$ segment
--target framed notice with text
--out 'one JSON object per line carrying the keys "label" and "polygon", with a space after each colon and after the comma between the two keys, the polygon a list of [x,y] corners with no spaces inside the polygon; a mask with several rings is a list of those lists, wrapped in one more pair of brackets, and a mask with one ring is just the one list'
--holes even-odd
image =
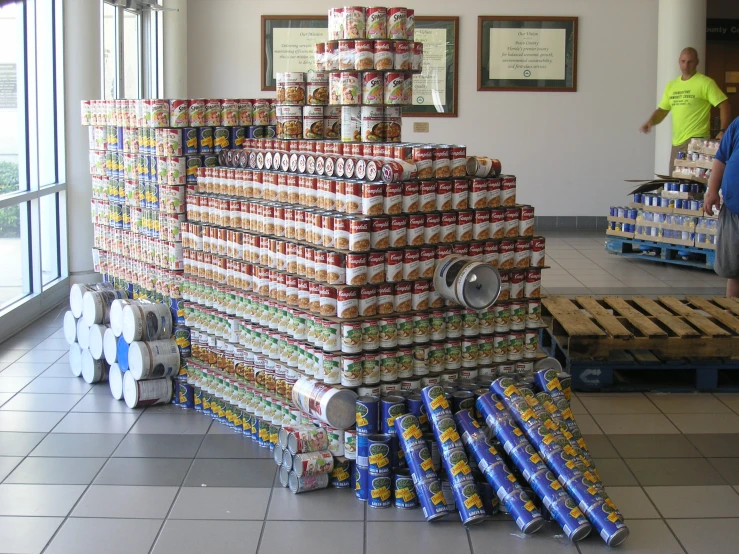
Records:
{"label": "framed notice with text", "polygon": [[423,69],[422,74],[413,76],[413,104],[403,108],[403,116],[442,117],[457,117],[458,77],[459,16],[416,16],[414,41],[422,43],[424,48]]}
{"label": "framed notice with text", "polygon": [[328,16],[280,16],[262,15],[261,20],[261,91],[275,91],[275,73],[292,72],[306,72],[314,68],[314,45],[319,42],[325,42],[328,38]]}
{"label": "framed notice with text", "polygon": [[574,92],[577,88],[577,63],[578,17],[478,16],[478,91],[513,91]]}

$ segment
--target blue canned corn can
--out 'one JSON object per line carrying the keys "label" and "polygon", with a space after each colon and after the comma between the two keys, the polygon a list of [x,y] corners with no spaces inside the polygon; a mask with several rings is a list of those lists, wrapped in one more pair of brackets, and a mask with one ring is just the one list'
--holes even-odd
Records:
{"label": "blue canned corn can", "polygon": [[375,396],[359,396],[356,401],[356,430],[358,435],[367,435],[379,433],[379,397]]}
{"label": "blue canned corn can", "polygon": [[214,142],[214,131],[212,127],[199,127],[197,130],[197,134],[198,154],[209,154],[213,152]]}
{"label": "blue canned corn can", "polygon": [[231,127],[215,127],[213,134],[213,152],[219,152],[222,150],[229,150],[232,146]]}
{"label": "blue canned corn can", "polygon": [[483,504],[477,485],[473,479],[463,482],[452,483],[452,489],[456,503],[457,509],[464,525],[471,525],[479,523],[485,519],[486,515]]}
{"label": "blue canned corn can", "polygon": [[629,535],[629,530],[617,514],[604,502],[602,501],[584,512],[601,538],[608,546],[613,547],[620,545]]}
{"label": "blue canned corn can", "polygon": [[419,504],[423,511],[426,521],[434,521],[446,517],[449,513],[448,506],[442,490],[441,481],[434,477],[415,483],[416,492]]}
{"label": "blue canned corn can", "polygon": [[191,339],[189,327],[179,327],[174,327],[174,339],[180,352],[181,359],[187,358],[191,357]]}
{"label": "blue canned corn can", "polygon": [[503,504],[505,505],[508,512],[513,518],[520,530],[526,534],[530,534],[534,533],[540,529],[544,523],[544,521],[540,513],[537,509],[534,503],[523,490],[521,490],[502,499]]}
{"label": "blue canned corn can", "polygon": [[196,128],[191,127],[187,127],[182,129],[183,144],[183,155],[193,155],[198,154],[198,133]]}
{"label": "blue canned corn can", "polygon": [[578,459],[564,451],[560,451],[550,456],[547,460],[549,466],[558,477],[559,480],[563,485],[574,479],[580,479],[583,477],[583,473],[578,467]]}
{"label": "blue canned corn can", "polygon": [[397,509],[413,509],[418,507],[418,501],[413,480],[408,470],[399,469],[394,472],[394,481],[393,485],[394,493],[394,504]]}
{"label": "blue canned corn can", "polygon": [[354,467],[353,469],[354,462],[350,460],[344,460],[334,459],[334,467],[330,476],[330,486],[337,488],[347,488],[351,487],[352,475],[354,472]]}
{"label": "blue canned corn can", "polygon": [[635,193],[633,196],[633,202],[636,204],[642,204],[643,200],[643,195],[640,193]]}
{"label": "blue canned corn can", "polygon": [[496,515],[499,511],[500,502],[493,488],[489,483],[482,481],[478,481],[477,484],[479,494],[482,501],[483,509],[487,517]]}
{"label": "blue canned corn can", "polygon": [[547,469],[547,465],[543,461],[538,453],[532,445],[528,441],[524,444],[522,444],[509,453],[512,462],[519,470],[527,482],[536,474]]}
{"label": "blue canned corn can", "polygon": [[603,502],[603,499],[600,495],[597,487],[589,480],[585,477],[580,477],[572,480],[565,484],[565,488],[569,494],[577,504],[582,511],[587,514],[591,507]]}
{"label": "blue canned corn can", "polygon": [[431,479],[436,477],[436,472],[430,450],[425,444],[421,445],[416,445],[412,448],[404,450],[405,458],[410,469],[414,480],[417,483],[424,480]]}
{"label": "blue canned corn can", "polygon": [[592,527],[588,520],[570,497],[564,497],[548,507],[549,512],[553,518],[562,529],[565,534],[570,541],[575,542],[582,540],[590,534]]}
{"label": "blue canned corn can", "polygon": [[457,430],[453,417],[448,417],[437,421],[432,421],[432,427],[434,431],[434,434],[440,446],[442,452],[456,449],[463,448],[463,444],[460,436]]}
{"label": "blue canned corn can", "polygon": [[465,445],[468,445],[475,442],[484,441],[486,438],[479,424],[473,416],[471,410],[468,409],[459,411],[455,415],[455,419],[458,429],[461,433],[462,440]]}
{"label": "blue canned corn can", "polygon": [[367,435],[368,445],[368,464],[370,475],[389,475],[391,468],[391,449],[390,442],[391,436],[386,434]]}
{"label": "blue canned corn can", "polygon": [[361,501],[368,501],[368,493],[369,481],[368,468],[359,466],[359,464],[354,464],[355,472],[354,470],[355,496]]}
{"label": "blue canned corn can", "polygon": [[437,421],[443,418],[449,418],[452,414],[449,403],[446,397],[444,389],[441,385],[432,385],[422,389],[421,394],[426,410],[428,416],[432,422]]}
{"label": "blue canned corn can", "polygon": [[194,390],[192,386],[186,383],[179,382],[177,392],[178,403],[182,408],[186,409],[190,409],[194,408]]}
{"label": "blue canned corn can", "polygon": [[423,401],[422,396],[415,394],[417,395],[410,395],[407,400],[408,413],[415,415],[418,420],[421,431],[426,432],[430,431],[429,421]]}
{"label": "blue canned corn can", "polygon": [[501,420],[498,426],[494,431],[496,436],[501,443],[505,452],[508,454],[521,445],[529,442],[523,432],[518,426],[512,418],[508,420]]}
{"label": "blue canned corn can", "polygon": [[423,434],[418,418],[412,414],[405,414],[396,418],[395,425],[398,437],[403,448],[413,448],[415,445],[424,443]]}
{"label": "blue canned corn can", "polygon": [[202,404],[203,390],[198,387],[194,387],[193,398],[194,404],[193,408],[197,411],[202,411]]}
{"label": "blue canned corn can", "polygon": [[615,217],[616,216],[617,208],[612,206],[609,209],[609,215],[613,217]]}
{"label": "blue canned corn can", "polygon": [[463,390],[452,393],[452,410],[455,414],[461,410],[467,410],[474,409],[475,405],[475,400],[476,398],[474,392]]}
{"label": "blue canned corn can", "polygon": [[393,492],[392,487],[393,481],[390,475],[386,475],[376,476],[369,473],[369,484],[368,489],[369,493],[367,501],[370,508],[390,508]]}
{"label": "blue canned corn can", "polygon": [[356,435],[356,463],[364,467],[368,467],[369,463],[369,435]]}
{"label": "blue canned corn can", "polygon": [[539,499],[541,499],[544,506],[548,508],[552,504],[558,501],[560,498],[569,496],[558,480],[555,474],[548,470],[544,470],[531,477],[529,483]]}
{"label": "blue canned corn can", "polygon": [[396,434],[395,421],[397,417],[406,413],[405,398],[401,396],[387,396],[380,399],[380,410],[381,432],[387,434]]}
{"label": "blue canned corn can", "polygon": [[471,468],[466,454],[464,448],[453,449],[442,453],[442,462],[447,474],[449,480],[452,484],[464,482],[473,479]]}
{"label": "blue canned corn can", "polygon": [[521,486],[516,478],[503,461],[499,461],[485,468],[483,474],[486,479],[493,487],[498,497],[502,499],[516,492],[521,490]]}

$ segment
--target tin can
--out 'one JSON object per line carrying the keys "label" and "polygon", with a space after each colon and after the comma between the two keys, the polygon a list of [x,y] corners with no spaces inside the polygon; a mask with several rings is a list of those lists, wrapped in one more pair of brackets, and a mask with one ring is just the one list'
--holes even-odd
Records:
{"label": "tin can", "polygon": [[330,476],[330,480],[329,482],[332,487],[339,488],[348,488],[351,486],[352,476],[354,472],[354,462],[347,460],[335,460],[334,468]]}
{"label": "tin can", "polygon": [[601,538],[608,546],[613,547],[617,546],[627,539],[630,533],[623,521],[606,502],[601,501],[588,509],[584,512]]}
{"label": "tin can", "polygon": [[369,435],[379,433],[379,398],[375,396],[361,396],[357,398],[356,409],[356,431],[358,434]]}
{"label": "tin can", "polygon": [[560,498],[554,503],[546,507],[554,519],[560,526],[569,540],[575,542],[582,540],[590,534],[592,527],[581,511],[570,497],[566,496]]}
{"label": "tin can", "polygon": [[413,509],[418,506],[418,502],[415,490],[415,486],[408,470],[399,469],[395,471],[393,475],[394,481],[394,504],[397,509]]}
{"label": "tin can", "polygon": [[407,40],[407,31],[406,26],[408,17],[406,8],[388,8],[387,13],[387,37],[394,40]]}
{"label": "tin can", "polygon": [[387,105],[403,105],[403,92],[406,76],[402,73],[396,73],[390,72],[385,74],[384,89],[384,103]]}
{"label": "tin can", "polygon": [[449,509],[442,490],[441,482],[436,478],[432,478],[415,483],[417,498],[427,521],[434,521],[446,517],[449,513]]}
{"label": "tin can", "polygon": [[406,408],[405,403],[405,398],[398,396],[386,396],[380,400],[380,420],[382,433],[387,434],[396,435],[395,418],[404,413]]}
{"label": "tin can", "polygon": [[369,481],[368,468],[357,465],[359,464],[354,464],[354,474],[353,478],[355,490],[355,494],[358,500],[367,502],[369,491]]}
{"label": "tin can", "polygon": [[369,482],[368,491],[369,489],[368,500],[368,506],[372,508],[389,508],[391,505],[391,500],[393,495],[392,490],[393,479],[389,476],[374,476],[368,473]]}
{"label": "tin can", "polygon": [[326,488],[328,486],[330,478],[328,474],[308,475],[301,477],[294,471],[289,472],[289,488],[294,493],[299,493]]}
{"label": "tin can", "polygon": [[521,491],[505,497],[502,501],[507,510],[514,519],[520,530],[526,534],[530,534],[534,533],[540,529],[544,523],[544,521],[540,513],[536,508],[533,501],[527,496],[525,492]]}
{"label": "tin can", "polygon": [[354,460],[357,458],[357,431],[348,429],[345,430],[344,451],[344,455],[347,459]]}
{"label": "tin can", "polygon": [[368,445],[369,472],[371,476],[390,475],[391,469],[391,451],[390,442],[391,436],[386,434],[376,434],[367,436]]}

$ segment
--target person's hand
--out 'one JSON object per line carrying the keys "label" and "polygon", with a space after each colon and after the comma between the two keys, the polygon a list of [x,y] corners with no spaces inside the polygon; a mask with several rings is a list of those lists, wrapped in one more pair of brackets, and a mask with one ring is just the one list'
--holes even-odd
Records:
{"label": "person's hand", "polygon": [[651,122],[645,122],[640,128],[640,132],[644,134],[650,133],[652,126],[650,123]]}
{"label": "person's hand", "polygon": [[703,208],[705,213],[710,216],[714,216],[714,206],[717,211],[720,207],[720,200],[718,192],[713,191],[709,189],[706,193],[704,197],[704,201]]}
{"label": "person's hand", "polygon": [[720,140],[719,141],[723,138],[725,132],[721,131],[716,135],[716,140]]}

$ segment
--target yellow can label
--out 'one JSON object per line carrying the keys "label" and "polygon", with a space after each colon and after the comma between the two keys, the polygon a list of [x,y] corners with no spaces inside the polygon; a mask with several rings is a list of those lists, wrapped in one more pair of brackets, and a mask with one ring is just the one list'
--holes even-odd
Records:
{"label": "yellow can label", "polygon": [[432,400],[431,404],[431,408],[435,410],[436,409],[441,408],[445,409],[449,406],[448,402],[445,397],[446,396],[441,395]]}
{"label": "yellow can label", "polygon": [[574,509],[570,511],[570,515],[574,518],[576,519],[582,516],[583,515],[580,509],[578,508],[574,508]]}
{"label": "yellow can label", "polygon": [[559,490],[562,488],[560,483],[558,483],[560,482],[556,480],[551,482],[550,486],[554,491]]}
{"label": "yellow can label", "polygon": [[508,474],[507,478],[510,482],[514,482],[516,481],[516,477],[512,474]]}
{"label": "yellow can label", "polygon": [[615,523],[621,520],[620,519],[618,515],[619,514],[614,513],[610,513],[607,518],[610,522]]}
{"label": "yellow can label", "polygon": [[513,431],[514,435],[518,436],[522,436],[523,434],[523,433],[520,428],[516,427]]}
{"label": "yellow can label", "polygon": [[345,469],[341,468],[336,468],[332,473],[332,477],[340,481],[343,481],[349,478],[349,474],[348,473]]}
{"label": "yellow can label", "polygon": [[402,488],[404,489],[399,489],[395,491],[396,497],[406,502],[412,501],[416,497],[412,490],[406,488]]}
{"label": "yellow can label", "polygon": [[533,501],[529,500],[524,506],[524,507],[527,511],[532,512],[534,509],[535,511],[535,505]]}
{"label": "yellow can label", "polygon": [[466,499],[464,503],[467,509],[469,509],[474,506],[478,508],[482,508],[482,502],[478,494],[475,494],[470,497]]}
{"label": "yellow can label", "polygon": [[555,378],[547,384],[547,389],[551,391],[556,389],[557,390],[562,390],[562,388],[558,378]]}
{"label": "yellow can label", "polygon": [[533,410],[529,408],[529,409],[524,412],[521,416],[524,421],[528,422],[529,419],[536,418],[536,416]]}
{"label": "yellow can label", "polygon": [[433,469],[433,463],[431,458],[428,458],[421,463],[421,467],[426,471]]}
{"label": "yellow can label", "polygon": [[420,439],[422,437],[422,433],[417,426],[414,425],[408,429],[404,431],[403,436],[405,440],[412,438]]}
{"label": "yellow can label", "polygon": [[540,458],[539,454],[535,454],[530,457],[530,461],[535,464],[538,464],[540,461],[541,463],[541,456]]}
{"label": "yellow can label", "polygon": [[459,435],[454,428],[449,428],[444,431],[440,437],[442,443],[449,441],[455,442],[455,441],[459,440]]}
{"label": "yellow can label", "polygon": [[426,423],[428,420],[428,416],[425,414],[421,414],[418,419],[420,424]]}
{"label": "yellow can label", "polygon": [[375,465],[380,468],[387,466],[389,462],[387,458],[384,454],[374,454],[369,457],[369,463]]}
{"label": "yellow can label", "polygon": [[546,420],[544,424],[548,429],[553,430],[558,430],[559,428],[558,426],[553,420],[549,419],[550,420]]}
{"label": "yellow can label", "polygon": [[517,386],[513,385],[509,385],[504,391],[504,395],[508,397],[509,397],[518,392]]}
{"label": "yellow can label", "polygon": [[442,492],[438,492],[431,497],[431,500],[434,505],[437,505],[445,501],[445,500],[444,496]]}
{"label": "yellow can label", "polygon": [[382,487],[382,488],[374,490],[371,491],[371,497],[375,499],[379,498],[384,501],[388,499],[390,497],[390,493],[386,487]]}
{"label": "yellow can label", "polygon": [[552,441],[553,443],[554,439],[553,435],[549,434],[547,434],[542,440],[544,444],[549,445]]}
{"label": "yellow can label", "polygon": [[356,425],[359,426],[367,426],[368,424],[368,420],[360,415],[361,414],[356,414]]}
{"label": "yellow can label", "polygon": [[461,460],[455,464],[451,469],[452,475],[455,476],[461,473],[465,475],[469,474],[471,471],[471,469],[466,461]]}

